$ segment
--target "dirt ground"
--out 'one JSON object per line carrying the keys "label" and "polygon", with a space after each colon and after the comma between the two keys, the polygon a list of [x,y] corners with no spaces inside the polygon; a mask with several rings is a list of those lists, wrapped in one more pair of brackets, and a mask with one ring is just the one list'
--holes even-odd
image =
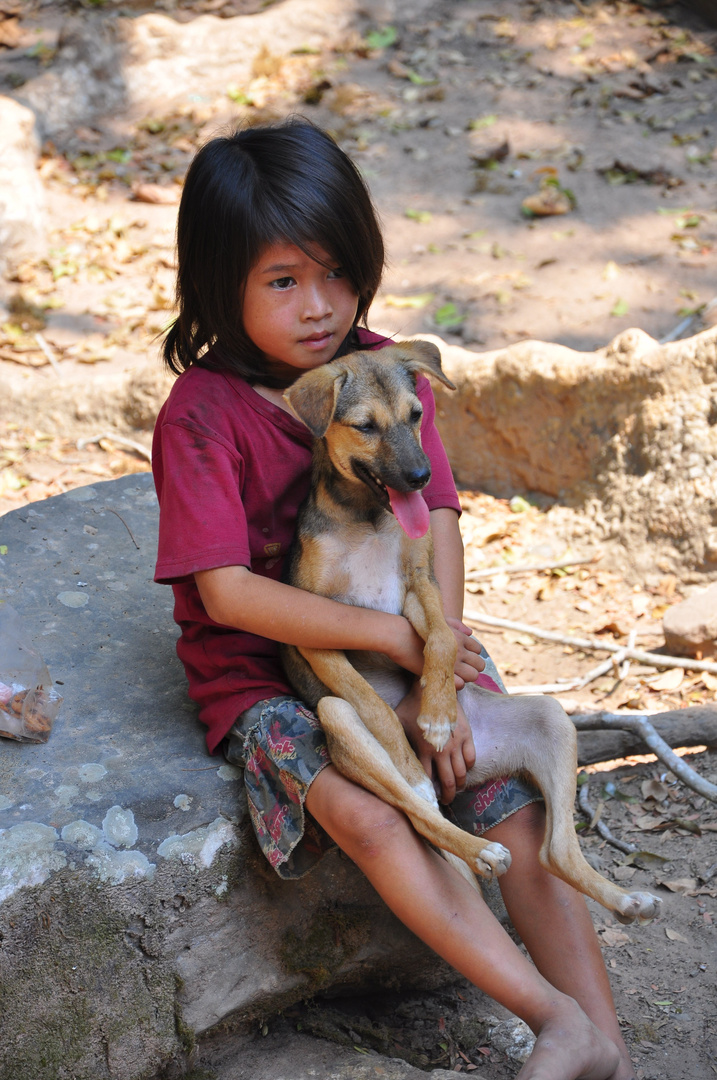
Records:
{"label": "dirt ground", "polygon": [[[62,145],[46,142],[39,165],[51,224],[48,251],[3,282],[0,325],[0,378],[13,389],[0,418],[0,514],[80,485],[147,469],[151,433],[66,412],[39,430],[21,410],[22,391],[78,376],[98,385],[157,356],[157,336],[171,318],[174,220],[181,179],[194,150],[218,127],[301,112],[331,130],[365,172],[385,226],[391,262],[370,325],[407,334],[428,330],[480,352],[530,336],[590,351],[631,325],[662,339],[697,332],[715,316],[717,109],[717,33],[681,8],[667,4],[438,0],[417,17],[402,16],[400,3],[383,19],[357,18],[355,36],[321,53],[259,58],[251,83],[207,99],[200,93],[157,115],[116,116],[75,131]],[[616,880],[656,891],[664,900],[661,916],[646,928],[623,927],[592,906],[638,1079],[705,1080],[717,1072],[717,814],[713,805],[683,786],[662,764],[646,756],[587,769],[592,808],[613,833],[637,848],[629,856],[602,840],[582,818],[585,850]],[[679,575],[657,566],[637,580],[621,550],[597,542],[577,512],[557,505],[533,506],[511,491],[504,500],[463,491],[467,571],[500,571],[467,582],[466,609],[556,631],[625,643],[633,630],[642,649],[661,648],[663,612],[708,581],[688,567]],[[197,1050],[197,1077],[275,1079],[288,1044],[295,1049],[295,1078],[334,1075],[319,1035],[343,1042],[342,1061],[399,1058],[425,1070],[444,1068],[504,1080],[519,1068],[472,1019],[472,988],[458,980],[455,987],[422,998],[309,1004],[267,1020],[258,1031],[207,1042]],[[581,689],[558,694],[571,707],[659,711],[715,702],[717,676],[634,664],[605,672]],[[475,627],[511,686],[543,686],[585,675],[608,654],[540,641],[521,631]],[[18,91],[51,62],[66,4],[0,4],[0,91]],[[203,11],[240,19],[248,5],[171,1],[163,6],[170,16],[187,21]],[[705,750],[689,758],[702,775],[717,783],[716,755]],[[568,559],[586,560],[553,570],[513,573],[514,566]],[[566,212],[543,217],[522,207],[530,198],[534,212],[548,201]]]}

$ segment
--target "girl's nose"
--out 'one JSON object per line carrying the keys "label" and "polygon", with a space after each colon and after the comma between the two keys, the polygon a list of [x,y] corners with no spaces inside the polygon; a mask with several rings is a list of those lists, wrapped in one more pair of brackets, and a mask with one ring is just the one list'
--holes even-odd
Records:
{"label": "girl's nose", "polygon": [[305,289],[304,300],[304,318],[315,320],[321,319],[330,315],[332,311],[330,299],[326,290],[321,285],[315,285]]}

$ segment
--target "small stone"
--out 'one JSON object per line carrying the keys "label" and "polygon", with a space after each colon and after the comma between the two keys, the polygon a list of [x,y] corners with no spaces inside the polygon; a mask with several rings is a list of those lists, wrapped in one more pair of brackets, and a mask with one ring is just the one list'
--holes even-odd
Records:
{"label": "small stone", "polygon": [[684,601],[668,609],[663,618],[663,628],[667,649],[671,654],[679,656],[696,656],[699,651],[703,657],[717,655],[717,582],[707,588],[697,592]]}

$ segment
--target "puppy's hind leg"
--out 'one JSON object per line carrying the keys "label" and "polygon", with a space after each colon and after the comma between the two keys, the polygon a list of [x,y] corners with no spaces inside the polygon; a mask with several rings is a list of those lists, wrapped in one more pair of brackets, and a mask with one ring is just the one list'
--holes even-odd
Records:
{"label": "puppy's hind leg", "polygon": [[325,697],[318,703],[317,712],[326,736],[331,760],[342,774],[375,794],[385,802],[403,811],[420,834],[442,852],[450,853],[467,865],[469,881],[475,872],[489,880],[504,873],[510,865],[510,853],[503,845],[471,836],[444,818],[439,809],[435,794],[417,759],[409,781],[401,775],[388,754],[364,725],[353,707],[341,698]]}
{"label": "puppy's hind leg", "polygon": [[[458,696],[471,723],[478,757],[477,767],[467,777],[470,784],[506,773],[527,774],[540,789],[545,799],[546,831],[539,855],[543,867],[611,910],[622,922],[650,921],[657,913],[660,900],[648,893],[628,893],[599,874],[584,858],[575,830],[573,816],[577,769],[577,739],[574,725],[557,701],[548,697],[528,696],[509,697],[470,687],[470,693],[463,692]],[[491,774],[480,775],[481,764],[484,769],[490,761]]]}

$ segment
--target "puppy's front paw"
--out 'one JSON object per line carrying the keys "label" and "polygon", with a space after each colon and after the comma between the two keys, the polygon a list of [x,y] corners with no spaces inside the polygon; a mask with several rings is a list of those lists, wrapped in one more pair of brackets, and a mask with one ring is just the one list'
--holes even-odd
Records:
{"label": "puppy's front paw", "polygon": [[489,842],[481,851],[475,862],[475,872],[489,881],[506,873],[511,864],[512,858],[509,850],[501,844],[494,842]]}
{"label": "puppy's front paw", "polygon": [[621,923],[628,924],[636,921],[641,924],[648,923],[657,916],[662,900],[648,893],[636,892],[626,895],[623,899],[620,910],[615,910],[614,914]]}
{"label": "puppy's front paw", "polygon": [[450,738],[454,724],[445,716],[432,716],[425,713],[421,713],[417,720],[418,725],[427,741],[439,752],[443,750]]}

